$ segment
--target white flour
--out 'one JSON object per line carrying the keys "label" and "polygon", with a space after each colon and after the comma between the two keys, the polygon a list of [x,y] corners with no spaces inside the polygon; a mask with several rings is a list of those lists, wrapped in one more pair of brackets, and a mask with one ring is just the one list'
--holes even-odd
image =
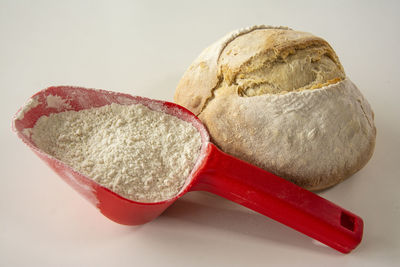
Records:
{"label": "white flour", "polygon": [[16,119],[21,120],[23,119],[26,113],[30,110],[34,108],[40,104],[37,98],[38,97],[33,97],[28,100],[22,108],[17,115]]}
{"label": "white flour", "polygon": [[201,138],[197,129],[189,123],[167,114],[152,110],[140,104],[134,105],[126,105],[112,104],[106,106],[79,111],[68,111],[41,117],[32,129],[32,139],[39,148],[96,181],[100,184],[125,197],[134,200],[144,202],[155,202],[164,200],[174,197],[179,192],[192,169],[199,155],[201,144]]}

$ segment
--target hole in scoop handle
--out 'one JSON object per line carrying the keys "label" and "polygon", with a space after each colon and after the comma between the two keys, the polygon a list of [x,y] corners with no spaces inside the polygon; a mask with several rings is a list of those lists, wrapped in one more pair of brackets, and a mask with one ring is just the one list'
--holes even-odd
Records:
{"label": "hole in scoop handle", "polygon": [[343,253],[348,253],[361,242],[363,230],[363,222],[361,218],[354,214],[315,194],[279,177],[231,156],[221,151],[210,143],[207,149],[207,158],[197,172],[197,178],[191,190],[199,190],[211,192],[242,205],[282,223],[319,241]]}

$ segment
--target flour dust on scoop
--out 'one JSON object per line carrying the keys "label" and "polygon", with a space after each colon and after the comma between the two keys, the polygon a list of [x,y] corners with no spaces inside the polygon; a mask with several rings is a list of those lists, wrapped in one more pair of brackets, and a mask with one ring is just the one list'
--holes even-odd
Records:
{"label": "flour dust on scoop", "polygon": [[40,117],[31,131],[34,143],[45,152],[64,162],[78,171],[120,195],[129,199],[142,202],[156,202],[169,199],[177,195],[183,186],[186,179],[192,170],[199,155],[201,146],[201,137],[197,129],[191,124],[171,115],[152,110],[141,104],[129,105],[112,104],[106,106],[78,111],[67,111]]}

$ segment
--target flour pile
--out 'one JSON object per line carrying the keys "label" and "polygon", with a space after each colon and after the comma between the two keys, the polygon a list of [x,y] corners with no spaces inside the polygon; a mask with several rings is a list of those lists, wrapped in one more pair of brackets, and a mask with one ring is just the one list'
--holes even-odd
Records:
{"label": "flour pile", "polygon": [[32,129],[32,139],[37,146],[47,153],[64,162],[73,168],[120,195],[133,200],[143,202],[155,202],[169,199],[177,195],[194,166],[200,152],[201,144],[201,137],[197,129],[189,123],[167,114],[152,110],[141,104],[127,105],[112,104],[101,107],[78,111],[68,111],[41,117]]}

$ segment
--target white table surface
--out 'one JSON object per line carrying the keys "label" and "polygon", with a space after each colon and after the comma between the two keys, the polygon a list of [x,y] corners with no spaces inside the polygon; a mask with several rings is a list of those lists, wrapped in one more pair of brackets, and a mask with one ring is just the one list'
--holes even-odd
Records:
{"label": "white table surface", "polygon": [[[220,1],[162,1],[7,1],[1,0],[0,6],[0,86],[3,98],[1,106],[1,168],[4,172],[0,181],[0,266],[281,266],[400,266],[400,199],[398,191],[400,187],[400,111],[399,2],[363,1],[356,2],[340,1],[323,2],[319,1]],[[349,255],[343,255],[329,248],[316,245],[308,238],[278,223],[216,196],[205,193],[190,193],[174,204],[159,218],[145,225],[132,227],[119,225],[107,219],[61,180],[10,131],[12,116],[31,94],[52,85],[74,85],[105,89],[171,101],[176,86],[183,72],[202,49],[231,30],[254,24],[284,25],[318,35],[330,42],[339,56],[348,76],[358,85],[374,109],[378,134],[375,152],[368,165],[350,179],[322,193],[322,196],[360,215],[365,221],[364,239],[360,246]]]}

